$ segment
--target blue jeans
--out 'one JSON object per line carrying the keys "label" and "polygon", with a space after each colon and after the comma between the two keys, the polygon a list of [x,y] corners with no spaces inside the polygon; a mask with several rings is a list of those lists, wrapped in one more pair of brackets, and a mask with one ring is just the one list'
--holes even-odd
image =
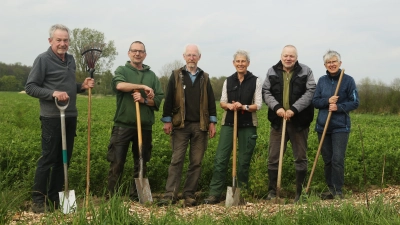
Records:
{"label": "blue jeans", "polygon": [[[345,154],[349,137],[349,133],[333,133],[331,134],[326,134],[322,145],[321,154],[324,161],[325,167],[324,166],[325,176],[326,182],[331,193],[335,195],[338,194],[342,194],[342,189],[344,182],[344,164]],[[322,133],[318,133],[318,139],[321,140]]]}
{"label": "blue jeans", "polygon": [[180,187],[183,167],[187,148],[190,142],[189,155],[189,165],[183,190],[183,197],[193,197],[197,189],[198,183],[201,173],[201,165],[208,143],[208,132],[200,130],[200,122],[185,122],[184,128],[178,129],[174,129],[171,135],[172,153],[172,158],[168,170],[168,176],[166,184],[166,191],[165,196],[177,198]]}
{"label": "blue jeans", "polygon": [[[33,187],[32,198],[34,203],[44,203],[47,195],[50,201],[54,204],[54,202],[59,202],[59,196],[58,192],[61,192],[64,184],[64,175],[62,153],[61,118],[54,118],[40,117],[42,132],[42,151],[41,156],[38,160]],[[76,135],[77,117],[65,117],[66,129],[66,138],[68,161],[68,167],[72,156],[74,141]]]}

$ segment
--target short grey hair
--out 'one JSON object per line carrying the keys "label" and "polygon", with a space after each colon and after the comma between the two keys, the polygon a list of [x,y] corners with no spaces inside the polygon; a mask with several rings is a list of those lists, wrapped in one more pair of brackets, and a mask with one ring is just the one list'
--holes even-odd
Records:
{"label": "short grey hair", "polygon": [[52,26],[51,26],[49,30],[49,37],[52,38],[54,34],[55,31],[58,30],[62,30],[67,31],[68,35],[68,38],[70,38],[70,32],[69,28],[64,25],[60,24],[56,24]]}
{"label": "short grey hair", "polygon": [[337,59],[340,63],[341,59],[341,57],[339,53],[335,51],[331,50],[329,50],[324,54],[323,58],[324,64],[330,59],[334,58],[332,57],[337,57]]}
{"label": "short grey hair", "polygon": [[[293,45],[289,45],[291,44],[284,46],[284,48],[282,49],[290,47],[288,48],[294,48],[295,50],[296,57],[298,57],[298,55],[297,48]],[[283,52],[283,50],[281,51]]]}
{"label": "short grey hair", "polygon": [[193,46],[197,47],[198,51],[198,54],[201,55],[200,47],[196,44],[188,44],[184,47],[183,54],[186,54],[186,51],[189,46]]}
{"label": "short grey hair", "polygon": [[234,61],[238,55],[245,56],[247,61],[251,62],[250,61],[249,53],[247,51],[243,50],[237,50],[235,54],[233,55]]}
{"label": "short grey hair", "polygon": [[133,42],[132,42],[129,48],[129,52],[131,50],[131,46],[136,43],[141,44],[142,44],[144,48],[144,52],[146,52],[146,48],[144,43],[140,41],[135,41]]}

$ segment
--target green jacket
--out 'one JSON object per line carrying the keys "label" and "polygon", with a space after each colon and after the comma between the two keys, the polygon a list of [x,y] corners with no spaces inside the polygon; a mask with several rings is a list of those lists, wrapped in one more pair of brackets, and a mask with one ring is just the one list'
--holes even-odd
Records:
{"label": "green jacket", "polygon": [[[141,126],[143,130],[152,130],[152,126],[155,121],[154,110],[158,111],[164,95],[158,78],[153,71],[151,71],[149,66],[143,64],[143,69],[139,70],[133,67],[129,61],[124,66],[120,66],[116,69],[115,74],[112,80],[112,86],[117,95],[116,98],[117,109],[114,118],[114,126],[133,128],[137,128],[136,117],[136,106],[131,92],[122,92],[117,90],[116,87],[118,83],[123,82],[147,85],[154,90],[154,106],[148,106],[144,104],[139,104],[141,121]],[[143,90],[140,91],[144,99],[146,95]]]}

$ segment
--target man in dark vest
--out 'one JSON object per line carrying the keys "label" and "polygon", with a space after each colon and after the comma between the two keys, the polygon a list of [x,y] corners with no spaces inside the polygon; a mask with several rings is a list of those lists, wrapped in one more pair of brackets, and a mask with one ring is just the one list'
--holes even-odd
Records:
{"label": "man in dark vest", "polygon": [[285,136],[285,149],[288,139],[291,142],[293,151],[294,161],[296,172],[296,190],[295,203],[300,199],[302,188],[307,172],[307,142],[310,124],[314,116],[314,109],[311,103],[316,86],[312,71],[309,67],[298,62],[297,57],[298,57],[297,50],[293,45],[288,45],[283,48],[280,61],[268,70],[265,81],[262,88],[263,99],[268,106],[268,118],[271,123],[270,136],[268,165],[269,185],[269,191],[267,199],[275,199],[277,182],[279,157],[282,133],[282,124],[283,120],[287,121]]}
{"label": "man in dark vest", "polygon": [[195,206],[197,203],[195,196],[201,172],[201,165],[204,154],[207,147],[208,138],[213,138],[216,132],[215,125],[217,121],[215,99],[212,87],[209,79],[209,75],[196,66],[201,57],[200,51],[197,45],[190,44],[186,46],[183,55],[186,62],[185,66],[172,72],[169,82],[163,108],[163,118],[161,119],[164,124],[163,130],[167,134],[171,135],[172,157],[168,172],[168,177],[166,185],[166,191],[159,205],[165,205],[177,202],[177,197],[180,187],[181,177],[186,151],[190,142],[189,155],[190,161],[182,196],[185,200],[185,206]]}

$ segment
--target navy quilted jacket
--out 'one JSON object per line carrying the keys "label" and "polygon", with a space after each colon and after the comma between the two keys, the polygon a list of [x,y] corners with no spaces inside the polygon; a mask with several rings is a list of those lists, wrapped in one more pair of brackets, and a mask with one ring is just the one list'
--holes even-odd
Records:
{"label": "navy quilted jacket", "polygon": [[[327,133],[350,132],[351,124],[349,112],[358,108],[359,103],[359,99],[354,79],[350,76],[344,73],[340,86],[338,94],[337,111],[333,111],[332,113],[327,131]],[[329,103],[328,101],[330,97],[334,95],[338,82],[341,69],[335,76],[331,76],[327,71],[327,74],[319,78],[312,102],[315,108],[319,109],[315,130],[319,133],[323,132],[329,111]]]}

